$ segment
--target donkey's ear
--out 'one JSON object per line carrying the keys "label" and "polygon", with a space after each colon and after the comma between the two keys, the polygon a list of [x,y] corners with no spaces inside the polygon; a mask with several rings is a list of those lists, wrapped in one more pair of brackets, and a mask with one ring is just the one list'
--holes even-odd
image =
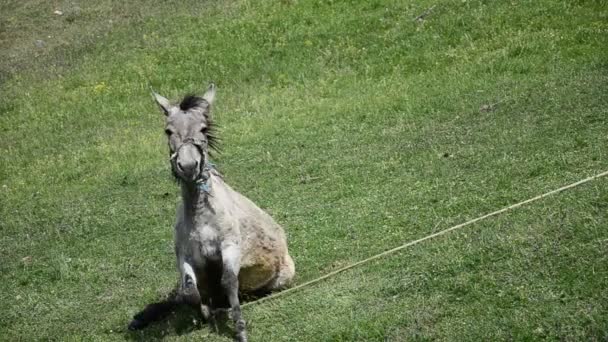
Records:
{"label": "donkey's ear", "polygon": [[171,112],[170,111],[171,105],[168,99],[152,91],[152,94],[156,102],[162,110],[166,116],[167,115]]}
{"label": "donkey's ear", "polygon": [[212,104],[214,100],[216,91],[216,87],[214,83],[211,83],[206,91],[203,96],[203,99],[209,103],[210,104]]}

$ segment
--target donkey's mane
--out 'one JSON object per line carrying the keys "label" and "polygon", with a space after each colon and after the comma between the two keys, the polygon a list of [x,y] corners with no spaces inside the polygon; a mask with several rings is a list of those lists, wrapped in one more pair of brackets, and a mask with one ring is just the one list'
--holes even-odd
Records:
{"label": "donkey's mane", "polygon": [[[212,119],[210,115],[205,115],[206,119],[206,128],[204,132],[207,138],[208,146],[216,152],[219,153],[221,152],[220,145],[219,147],[220,140],[218,136],[218,127]],[[203,103],[207,102],[204,98],[196,96],[192,94],[187,94],[182,100],[179,105],[179,108],[183,111],[187,111],[194,108],[201,107]]]}
{"label": "donkey's mane", "polygon": [[203,102],[207,101],[201,97],[196,96],[192,94],[187,94],[182,100],[179,105],[179,106],[182,111],[186,111],[191,109],[193,108],[200,107]]}

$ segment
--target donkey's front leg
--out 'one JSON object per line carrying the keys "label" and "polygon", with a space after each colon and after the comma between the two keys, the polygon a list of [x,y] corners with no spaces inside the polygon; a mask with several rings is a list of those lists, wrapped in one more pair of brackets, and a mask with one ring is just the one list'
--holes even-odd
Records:
{"label": "donkey's front leg", "polygon": [[228,298],[232,313],[232,318],[235,323],[236,331],[236,339],[240,342],[247,342],[246,329],[246,322],[242,317],[238,294],[239,283],[238,282],[238,275],[240,267],[240,248],[234,244],[230,244],[226,246],[222,246],[222,252],[223,272],[221,282],[224,290]]}
{"label": "donkey's front leg", "polygon": [[195,308],[196,309],[200,309],[201,302],[201,298],[197,286],[197,279],[193,268],[190,262],[189,262],[183,258],[179,258],[180,280],[180,289],[179,294],[181,301]]}

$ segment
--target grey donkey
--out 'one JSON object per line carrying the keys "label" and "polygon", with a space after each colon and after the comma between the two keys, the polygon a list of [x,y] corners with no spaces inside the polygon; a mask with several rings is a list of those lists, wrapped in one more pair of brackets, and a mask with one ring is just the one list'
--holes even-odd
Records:
{"label": "grey donkey", "polygon": [[165,132],[168,140],[172,171],[181,186],[182,202],[177,211],[177,221],[175,227],[175,249],[180,280],[177,289],[164,301],[148,305],[143,311],[135,315],[129,326],[131,330],[143,328],[149,323],[162,318],[180,304],[187,304],[196,308],[207,322],[215,323],[215,312],[221,308],[229,308],[236,326],[236,340],[247,341],[246,324],[240,309],[239,293],[265,293],[289,286],[295,274],[294,262],[288,253],[288,248],[284,231],[269,215],[240,193],[232,189],[209,161],[209,149],[217,149],[216,131],[210,113],[216,91],[215,85],[211,84],[202,97],[188,95],[177,105],[173,105],[163,96],[153,93],[154,98],[166,117]]}

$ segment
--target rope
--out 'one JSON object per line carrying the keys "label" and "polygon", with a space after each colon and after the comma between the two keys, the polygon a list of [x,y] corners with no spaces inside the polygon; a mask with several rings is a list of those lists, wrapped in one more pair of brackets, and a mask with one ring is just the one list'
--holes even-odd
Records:
{"label": "rope", "polygon": [[350,269],[394,253],[427,240],[440,236],[480,221],[503,213],[522,206],[578,186],[608,175],[608,170],[595,175],[559,188],[540,195],[511,205],[482,216],[429,235],[419,239],[411,241],[354,263],[338,269],[320,277],[276,293],[258,299],[241,305],[243,307],[245,307],[267,301],[288,294],[317,283]]}

